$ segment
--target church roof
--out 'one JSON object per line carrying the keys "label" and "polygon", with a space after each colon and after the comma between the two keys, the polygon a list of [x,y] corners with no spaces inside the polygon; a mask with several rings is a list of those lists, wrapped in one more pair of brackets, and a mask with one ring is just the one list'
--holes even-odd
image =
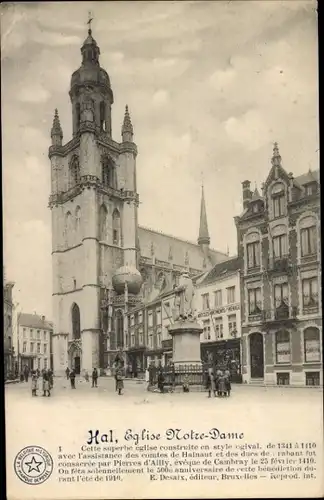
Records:
{"label": "church roof", "polygon": [[53,330],[53,326],[52,322],[47,321],[44,316],[40,316],[36,314],[22,313],[19,315],[19,319],[18,321],[20,326],[22,326],[32,328],[47,330]]}
{"label": "church roof", "polygon": [[[190,268],[202,270],[204,266],[204,254],[201,248],[198,244],[188,241],[147,228],[140,226],[138,228],[138,233],[141,257],[152,258],[152,251],[154,251],[155,258],[168,263],[169,262],[176,265],[185,266],[186,264],[186,258]],[[210,249],[210,257],[213,264],[229,258],[225,253]]]}

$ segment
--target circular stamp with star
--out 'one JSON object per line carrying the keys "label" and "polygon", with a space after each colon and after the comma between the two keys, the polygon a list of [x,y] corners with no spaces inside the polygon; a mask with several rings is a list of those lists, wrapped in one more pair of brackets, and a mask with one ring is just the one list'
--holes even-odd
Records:
{"label": "circular stamp with star", "polygon": [[14,470],[21,481],[31,485],[36,485],[44,483],[50,476],[53,470],[53,461],[51,456],[44,448],[37,446],[29,446],[22,449],[16,456],[14,463]]}

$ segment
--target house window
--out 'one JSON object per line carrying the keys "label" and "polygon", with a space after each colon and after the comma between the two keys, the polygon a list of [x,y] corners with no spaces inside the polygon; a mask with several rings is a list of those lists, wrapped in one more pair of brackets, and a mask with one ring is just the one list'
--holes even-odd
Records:
{"label": "house window", "polygon": [[247,251],[248,269],[251,269],[255,268],[260,267],[260,243],[258,242],[247,243]]}
{"label": "house window", "polygon": [[161,323],[161,309],[157,309],[156,312],[156,322],[159,326]]}
{"label": "house window", "polygon": [[48,332],[44,331],[44,336],[43,334],[44,338],[44,341],[46,341],[47,337],[47,333]]}
{"label": "house window", "polygon": [[133,347],[135,344],[135,336],[133,332],[131,335],[131,346]]}
{"label": "house window", "polygon": [[249,314],[251,315],[256,314],[260,314],[261,312],[261,288],[253,288],[255,289],[250,289],[248,290],[249,308]]}
{"label": "house window", "polygon": [[320,362],[321,357],[320,348],[320,334],[318,328],[314,327],[309,327],[304,330],[304,354],[305,362]]}
{"label": "house window", "polygon": [[153,346],[153,334],[154,333],[150,332],[148,338],[149,348],[151,348],[152,350]]}
{"label": "house window", "polygon": [[157,348],[160,348],[161,346],[161,331],[160,327],[157,331]]}
{"label": "house window", "polygon": [[279,193],[274,196],[273,197],[273,213],[275,218],[278,217],[285,215],[285,196],[283,192],[281,193]]}
{"label": "house window", "polygon": [[34,353],[34,344],[32,341],[30,344],[30,352],[33,353]]}
{"label": "house window", "polygon": [[133,314],[130,319],[130,326],[134,326],[135,322],[135,318]]}
{"label": "house window", "polygon": [[214,304],[215,308],[223,306],[222,305],[222,290],[218,290],[214,292]]}
{"label": "house window", "polygon": [[223,338],[223,318],[221,317],[216,317],[215,320],[215,329],[216,339],[220,339]]}
{"label": "house window", "polygon": [[318,253],[317,252],[317,243],[316,226],[312,226],[304,229],[301,229],[301,255],[304,256],[314,254]]}
{"label": "house window", "polygon": [[274,291],[275,307],[276,309],[283,305],[288,307],[289,303],[288,292],[288,285],[287,283],[283,283],[281,284],[276,284],[274,287]]}
{"label": "house window", "polygon": [[232,314],[234,315],[229,315],[228,318],[229,333],[231,337],[236,337],[237,331],[236,314]]}
{"label": "house window", "polygon": [[281,258],[287,256],[288,252],[287,245],[287,238],[286,234],[284,234],[277,236],[273,237],[273,254],[275,259],[277,258]]}
{"label": "house window", "polygon": [[44,369],[46,370],[48,367],[48,359],[46,358],[44,358]]}
{"label": "house window", "polygon": [[47,354],[47,344],[44,344],[44,354]]}
{"label": "house window", "polygon": [[40,330],[37,330],[37,340],[40,340]]}
{"label": "house window", "polygon": [[153,315],[151,310],[148,315],[148,326],[151,327],[153,326]]}
{"label": "house window", "polygon": [[139,332],[139,345],[144,345],[144,339],[143,332],[141,329]]}
{"label": "house window", "polygon": [[314,278],[304,279],[302,282],[303,304],[304,307],[317,307],[318,305],[318,281],[317,277],[312,277]]}
{"label": "house window", "polygon": [[280,332],[276,332],[276,336],[275,340],[276,344],[276,362],[277,364],[286,363],[290,363],[291,361],[290,337],[290,333],[287,331],[278,331]]}
{"label": "house window", "polygon": [[26,328],[23,328],[23,338],[26,338],[27,337]]}
{"label": "house window", "polygon": [[27,351],[27,342],[23,342],[23,353],[26,353]]}
{"label": "house window", "polygon": [[37,343],[37,354],[40,354],[41,352],[41,344],[39,343]]}
{"label": "house window", "polygon": [[210,340],[211,338],[210,324],[210,320],[205,320],[203,321],[203,325],[204,339],[206,340]]}
{"label": "house window", "polygon": [[305,372],[305,376],[306,380],[305,379],[306,385],[307,386],[319,386],[320,384],[320,372]]}
{"label": "house window", "polygon": [[138,323],[140,323],[140,325],[143,321],[143,314],[144,313],[140,312],[138,314]]}
{"label": "house window", "polygon": [[34,334],[33,329],[30,329],[30,337],[31,339],[34,338]]}
{"label": "house window", "polygon": [[290,383],[290,373],[280,372],[282,373],[277,373],[277,385],[289,385]]}
{"label": "house window", "polygon": [[40,371],[41,365],[41,358],[37,358],[37,367]]}
{"label": "house window", "polygon": [[209,297],[209,293],[205,293],[207,294],[202,294],[202,307],[203,311],[209,310],[210,308]]}
{"label": "house window", "polygon": [[232,286],[227,288],[227,304],[231,304],[235,302],[235,286]]}

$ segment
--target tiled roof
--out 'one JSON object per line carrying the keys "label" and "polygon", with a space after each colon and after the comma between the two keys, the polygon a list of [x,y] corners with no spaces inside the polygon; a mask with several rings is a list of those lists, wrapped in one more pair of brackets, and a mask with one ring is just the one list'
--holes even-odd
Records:
{"label": "tiled roof", "polygon": [[43,317],[36,314],[22,313],[19,316],[18,321],[20,326],[38,329],[48,330],[52,330],[53,328],[53,323],[49,321],[41,319]]}
{"label": "tiled roof", "polygon": [[217,278],[223,277],[229,274],[239,270],[241,266],[241,261],[237,256],[229,259],[228,260],[215,265],[209,272],[205,278],[199,285],[203,286],[207,284],[212,283],[217,280]]}
{"label": "tiled roof", "polygon": [[[140,226],[138,228],[138,233],[141,256],[151,258],[152,256],[151,251],[153,243],[154,249],[154,255],[156,259],[167,262],[171,262],[176,265],[185,266],[186,252],[188,255],[189,263],[189,267],[200,270],[203,270],[204,255],[201,248],[198,244],[188,241],[147,228]],[[210,257],[213,264],[220,262],[228,258],[228,257],[225,253],[210,249]],[[172,256],[172,260],[169,259],[170,255]]]}
{"label": "tiled roof", "polygon": [[298,182],[297,183],[301,185],[305,185],[311,182],[317,181],[315,182],[320,182],[319,174],[319,170],[314,170],[316,171],[309,171],[306,173],[296,177],[293,179]]}

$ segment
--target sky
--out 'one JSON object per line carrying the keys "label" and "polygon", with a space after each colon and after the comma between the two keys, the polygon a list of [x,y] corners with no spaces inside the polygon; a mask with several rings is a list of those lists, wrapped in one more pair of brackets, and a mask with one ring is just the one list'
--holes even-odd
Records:
{"label": "sky", "polygon": [[318,167],[319,157],[318,120],[317,25],[315,1],[262,1],[105,2],[21,3],[1,4],[2,131],[4,223],[4,262],[7,280],[15,281],[14,298],[18,310],[42,314],[52,318],[51,215],[48,205],[50,190],[50,166],[48,151],[54,109],[58,107],[65,143],[72,138],[71,106],[68,93],[71,75],[81,64],[80,48],[86,36],[88,12],[93,14],[93,35],[101,49],[100,63],[109,73],[115,100],[112,113],[113,138],[119,142],[125,104],[129,106],[139,153],[137,159],[138,190],[140,195],[139,224],[193,241],[198,238],[201,186],[203,178],[212,248],[235,255],[237,246],[234,217],[242,212],[242,181],[250,179],[253,189],[265,180],[270,169],[273,142],[278,141],[284,169],[297,175]]}

